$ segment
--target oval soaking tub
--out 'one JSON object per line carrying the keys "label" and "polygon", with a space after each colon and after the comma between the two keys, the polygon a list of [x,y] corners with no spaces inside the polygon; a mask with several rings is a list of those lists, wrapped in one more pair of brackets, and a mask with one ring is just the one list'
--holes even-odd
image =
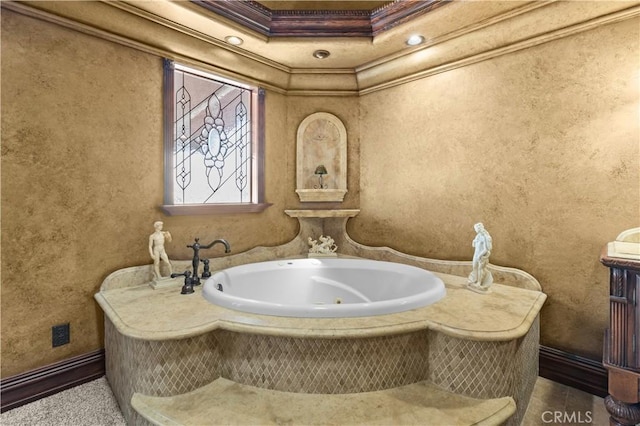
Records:
{"label": "oval soaking tub", "polygon": [[205,281],[202,295],[211,303],[227,308],[257,314],[292,317],[353,317],[370,316],[402,312],[432,304],[444,297],[446,293],[443,281],[431,272],[415,267],[397,263],[360,259],[314,258],[270,261],[247,264],[229,268],[218,272]]}

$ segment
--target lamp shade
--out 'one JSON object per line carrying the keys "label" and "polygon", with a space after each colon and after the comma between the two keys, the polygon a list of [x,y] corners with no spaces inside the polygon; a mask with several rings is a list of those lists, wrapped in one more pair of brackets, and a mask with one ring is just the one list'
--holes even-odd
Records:
{"label": "lamp shade", "polygon": [[324,165],[318,165],[316,169],[314,173],[314,174],[319,175],[324,175],[328,174],[327,170]]}

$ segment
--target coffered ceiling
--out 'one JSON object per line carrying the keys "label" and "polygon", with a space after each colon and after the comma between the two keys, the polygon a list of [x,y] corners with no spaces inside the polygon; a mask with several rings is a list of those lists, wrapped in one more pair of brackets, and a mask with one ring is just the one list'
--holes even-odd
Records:
{"label": "coffered ceiling", "polygon": [[311,0],[305,1],[278,1],[260,0],[257,2],[272,10],[314,10],[318,11],[329,10],[363,10],[372,11],[386,5],[392,3],[392,1],[342,1],[338,0],[328,1],[315,1]]}
{"label": "coffered ceiling", "polygon": [[[279,37],[372,37],[433,10],[453,0],[437,0],[403,1],[347,4],[354,9],[337,9],[344,4],[340,2],[313,2],[313,6],[323,9],[310,8],[303,2],[292,2],[286,5],[273,4],[274,7],[299,7],[304,4],[304,8],[282,10],[269,8],[263,3],[248,0],[244,1],[190,0],[197,4],[263,35],[274,38]],[[362,9],[368,6],[372,9]]]}
{"label": "coffered ceiling", "polygon": [[[434,43],[444,36],[528,4],[545,2],[510,0],[503,1],[399,0],[392,2],[350,2],[324,1],[320,2],[240,1],[197,0],[175,2],[160,0],[151,2],[145,1],[132,1],[111,3],[132,11],[145,11],[150,18],[161,18],[222,42],[229,36],[239,36],[244,42],[239,46],[226,46],[232,51],[272,62],[291,70],[325,69],[338,70],[355,70],[414,52]],[[418,46],[407,46],[406,41],[413,34],[423,35],[426,44]],[[313,54],[317,49],[327,50],[331,55],[324,59],[316,59]],[[337,9],[337,4],[352,7],[362,4],[375,9]],[[296,7],[296,9],[280,10],[275,7]],[[326,11],[320,14],[316,8],[321,8]],[[301,9],[312,6],[314,10]]]}

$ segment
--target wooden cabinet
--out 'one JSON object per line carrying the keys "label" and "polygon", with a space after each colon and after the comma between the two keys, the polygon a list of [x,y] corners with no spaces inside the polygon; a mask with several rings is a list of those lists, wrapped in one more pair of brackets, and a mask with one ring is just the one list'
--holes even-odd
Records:
{"label": "wooden cabinet", "polygon": [[608,387],[609,395],[605,399],[605,405],[610,415],[610,426],[617,426],[635,425],[640,422],[640,353],[637,349],[637,341],[640,337],[640,260],[610,257],[606,246],[601,255],[600,261],[610,269],[610,319],[609,328],[605,331],[603,362],[608,371]]}

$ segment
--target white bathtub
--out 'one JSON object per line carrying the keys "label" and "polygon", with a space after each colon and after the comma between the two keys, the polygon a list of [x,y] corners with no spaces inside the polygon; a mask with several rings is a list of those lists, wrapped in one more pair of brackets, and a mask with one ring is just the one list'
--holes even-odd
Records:
{"label": "white bathtub", "polygon": [[446,292],[443,281],[429,271],[403,264],[362,259],[351,259],[323,258],[283,260],[254,263],[229,268],[216,273],[203,284],[203,296],[211,303],[227,308],[245,312],[277,316],[298,317],[348,317],[371,316],[401,312],[425,306],[436,302],[445,296]]}

